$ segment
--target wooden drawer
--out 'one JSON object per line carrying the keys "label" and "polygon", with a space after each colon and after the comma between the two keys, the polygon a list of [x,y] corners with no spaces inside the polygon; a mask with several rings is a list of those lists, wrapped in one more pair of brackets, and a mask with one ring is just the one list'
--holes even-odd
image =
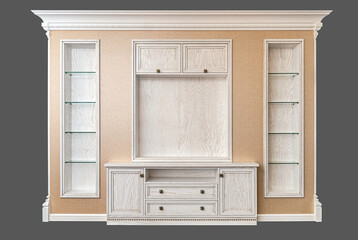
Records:
{"label": "wooden drawer", "polygon": [[146,215],[153,216],[212,216],[217,215],[217,201],[188,202],[184,202],[164,201],[166,202],[158,201],[146,201]]}
{"label": "wooden drawer", "polygon": [[184,64],[183,68],[183,72],[194,73],[204,73],[206,69],[207,73],[224,73],[228,72],[228,55],[227,44],[183,44],[183,60]]}
{"label": "wooden drawer", "polygon": [[146,198],[151,199],[210,199],[217,200],[217,185],[201,185],[196,186],[190,185],[191,186],[179,185],[146,185]]}
{"label": "wooden drawer", "polygon": [[168,44],[165,43],[161,44],[136,44],[136,60],[137,58],[136,71],[138,73],[156,73],[158,69],[162,73],[180,73],[180,44]]}

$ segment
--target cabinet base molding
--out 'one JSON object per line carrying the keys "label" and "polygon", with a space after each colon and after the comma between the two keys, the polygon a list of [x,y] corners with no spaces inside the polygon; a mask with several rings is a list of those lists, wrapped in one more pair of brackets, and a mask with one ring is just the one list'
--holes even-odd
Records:
{"label": "cabinet base molding", "polygon": [[257,219],[255,218],[198,218],[112,218],[107,220],[107,225],[257,225]]}

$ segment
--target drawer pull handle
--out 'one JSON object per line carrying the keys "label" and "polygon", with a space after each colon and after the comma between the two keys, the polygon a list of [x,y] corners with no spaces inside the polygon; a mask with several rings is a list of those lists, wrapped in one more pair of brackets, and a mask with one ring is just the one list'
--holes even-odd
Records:
{"label": "drawer pull handle", "polygon": [[156,69],[156,72],[159,73],[160,73],[160,69]]}
{"label": "drawer pull handle", "polygon": [[204,206],[201,206],[200,209],[202,211],[206,210],[205,209]]}
{"label": "drawer pull handle", "polygon": [[159,210],[162,211],[165,209],[161,206],[159,206]]}
{"label": "drawer pull handle", "polygon": [[165,192],[163,190],[159,190],[159,193],[162,194]]}
{"label": "drawer pull handle", "polygon": [[208,70],[206,69],[204,69],[204,73],[208,73]]}
{"label": "drawer pull handle", "polygon": [[205,191],[204,190],[200,190],[201,195],[202,194],[205,194]]}
{"label": "drawer pull handle", "polygon": [[144,174],[140,174],[140,177],[143,178],[144,176]]}
{"label": "drawer pull handle", "polygon": [[220,177],[223,178],[224,176],[224,174],[220,174]]}

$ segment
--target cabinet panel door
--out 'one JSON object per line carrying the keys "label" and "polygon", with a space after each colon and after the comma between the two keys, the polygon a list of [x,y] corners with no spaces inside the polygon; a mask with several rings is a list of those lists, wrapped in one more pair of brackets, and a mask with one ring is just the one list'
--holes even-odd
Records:
{"label": "cabinet panel door", "polygon": [[162,73],[168,73],[173,72],[180,73],[180,44],[166,44],[137,44],[136,51],[137,64],[136,65],[136,73],[156,73],[158,69]]}
{"label": "cabinet panel door", "polygon": [[193,73],[198,72],[203,73],[205,69],[209,73],[223,73],[228,71],[228,61],[227,44],[184,44],[183,47],[184,57],[183,55],[184,61],[184,65],[183,72],[189,72]]}
{"label": "cabinet panel door", "polygon": [[107,208],[108,216],[140,216],[144,214],[143,210],[144,206],[143,198],[144,192],[143,193],[144,178],[140,176],[143,172],[143,169],[108,169],[108,201]]}
{"label": "cabinet panel door", "polygon": [[220,215],[251,216],[256,216],[256,178],[255,169],[247,169],[221,169],[219,174],[222,174],[220,178],[220,184],[221,188],[220,195]]}

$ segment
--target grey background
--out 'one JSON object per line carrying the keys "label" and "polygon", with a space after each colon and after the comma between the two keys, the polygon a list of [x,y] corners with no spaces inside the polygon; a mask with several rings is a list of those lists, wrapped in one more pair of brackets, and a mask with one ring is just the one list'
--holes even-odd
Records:
{"label": "grey background", "polygon": [[[2,238],[16,239],[32,237],[39,239],[145,239],[181,239],[185,238],[208,239],[310,239],[322,237],[347,238],[354,230],[357,208],[355,204],[357,165],[358,158],[356,152],[358,147],[357,114],[358,110],[357,89],[357,45],[356,8],[353,1],[322,1],[302,0],[288,1],[280,0],[268,1],[260,0],[241,1],[225,0],[209,1],[179,0],[175,1],[163,0],[122,1],[118,0],[84,1],[67,0],[55,1],[45,0],[19,1],[2,0],[0,4],[1,43],[0,88],[0,164],[1,234]],[[221,226],[199,227],[184,226],[158,227],[119,226],[109,227],[104,223],[69,223],[63,222],[41,223],[41,206],[47,193],[47,39],[40,25],[41,21],[29,11],[32,9],[153,9],[193,10],[222,9],[290,9],[331,9],[335,11],[324,20],[324,27],[320,30],[318,38],[318,177],[318,195],[323,205],[323,223],[259,223],[257,227],[225,227]]]}

